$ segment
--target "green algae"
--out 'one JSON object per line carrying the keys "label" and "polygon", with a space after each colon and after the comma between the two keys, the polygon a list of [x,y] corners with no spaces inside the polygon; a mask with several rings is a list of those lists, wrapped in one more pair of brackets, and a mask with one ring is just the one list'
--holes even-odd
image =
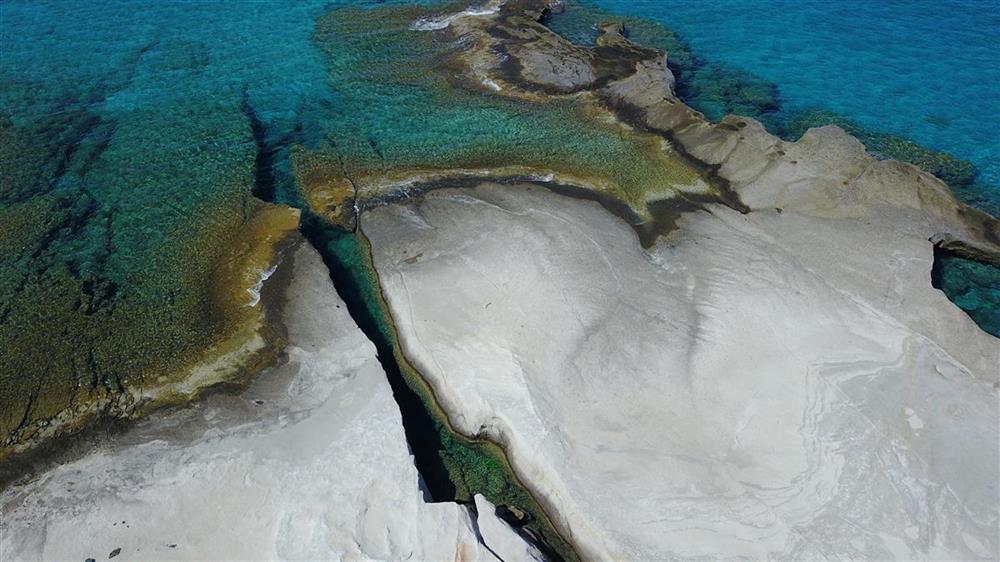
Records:
{"label": "green algae", "polygon": [[[0,373],[0,443],[5,447],[30,439],[42,423],[64,410],[121,393],[128,387],[152,384],[162,377],[178,377],[205,355],[206,350],[232,334],[243,315],[231,294],[236,284],[220,290],[219,266],[235,259],[248,235],[247,226],[265,205],[248,197],[254,154],[248,126],[236,103],[186,103],[183,109],[153,104],[121,111],[97,107],[106,99],[126,95],[132,84],[126,77],[140,71],[150,50],[133,52],[120,66],[94,81],[43,94],[30,102],[38,114],[7,114],[0,117],[0,348],[5,356]],[[235,144],[219,150],[220,139],[232,139]],[[145,88],[170,87],[165,81]]]}
{"label": "green algae", "polygon": [[[1,8],[0,33],[4,47],[0,62],[0,355],[0,458],[12,441],[27,442],[31,432],[61,409],[71,421],[82,406],[116,400],[163,377],[175,381],[237,337],[253,315],[233,261],[241,263],[258,233],[256,219],[270,209],[251,195],[268,163],[264,150],[274,150],[275,200],[294,201],[282,188],[293,183],[282,151],[289,142],[316,143],[331,100],[320,56],[308,41],[316,16],[325,9],[326,0],[310,0],[294,3],[215,3],[204,11],[176,2],[128,2],[68,3],[55,0],[10,1]],[[254,129],[253,112],[263,125],[263,137]]]}
{"label": "green algae", "polygon": [[526,517],[518,522],[553,559],[577,560],[576,552],[556,531],[545,511],[517,478],[502,448],[486,439],[464,437],[452,427],[433,392],[421,374],[410,365],[402,351],[391,314],[383,295],[367,241],[361,233],[342,230],[322,217],[306,212],[301,229],[311,244],[318,249],[330,271],[334,284],[355,321],[374,344],[401,411],[408,442],[424,482],[434,501],[456,501],[472,505],[475,493],[482,494],[492,503],[525,513]]}

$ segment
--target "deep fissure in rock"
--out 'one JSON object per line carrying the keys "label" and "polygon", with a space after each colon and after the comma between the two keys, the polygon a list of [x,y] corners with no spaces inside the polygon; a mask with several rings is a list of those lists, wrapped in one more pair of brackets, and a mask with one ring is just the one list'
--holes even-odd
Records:
{"label": "deep fissure in rock", "polygon": [[[394,328],[387,323],[380,308],[381,290],[376,279],[367,278],[363,261],[369,259],[357,232],[347,231],[304,208],[300,231],[320,254],[330,273],[331,281],[355,323],[376,347],[377,357],[385,373],[399,408],[408,445],[430,502],[458,502],[474,508],[472,493],[483,493],[492,501],[509,497],[519,498],[522,502],[531,495],[522,487],[509,467],[506,475],[500,474],[501,468],[489,463],[490,459],[476,459],[478,452],[464,444],[435,418],[425,400],[408,382],[396,354]],[[576,552],[555,531],[544,512],[539,511],[533,516],[526,516],[514,528],[523,539],[532,544],[551,561],[576,560]],[[469,470],[493,473],[495,479],[500,480],[496,489],[481,489],[483,474],[467,474]],[[464,463],[459,470],[454,463]],[[530,504],[519,507],[531,509]]]}
{"label": "deep fissure in rock", "polygon": [[331,248],[353,234],[340,229],[308,211],[303,211],[301,232],[320,254],[329,271],[331,280],[338,294],[344,302],[351,317],[369,340],[375,345],[378,359],[387,377],[400,410],[408,443],[416,465],[432,501],[451,501],[455,499],[456,486],[451,481],[438,453],[442,447],[434,421],[416,394],[405,382],[399,366],[395,360],[392,345],[373,311],[364,298],[364,279],[360,279],[356,270]]}
{"label": "deep fissure in rock", "polygon": [[[376,348],[377,358],[385,373],[399,409],[407,443],[422,481],[425,499],[430,502],[454,502],[464,504],[474,510],[473,494],[482,493],[497,505],[508,502],[532,514],[510,524],[520,535],[551,560],[577,559],[576,554],[555,530],[546,514],[518,480],[506,460],[497,463],[496,452],[485,454],[481,449],[493,444],[468,444],[432,411],[434,400],[421,395],[408,381],[400,362],[392,320],[386,317],[379,283],[360,233],[345,229],[311,211],[303,200],[291,170],[291,145],[302,140],[299,126],[289,132],[262,117],[251,103],[248,90],[244,89],[241,107],[248,122],[256,149],[253,182],[250,196],[269,203],[289,205],[301,209],[300,232],[321,255],[335,289],[345,304],[352,319]],[[347,174],[342,159],[339,164]],[[415,371],[408,375],[414,379]]]}
{"label": "deep fissure in rock", "polygon": [[[334,287],[355,323],[375,346],[377,357],[385,373],[400,411],[408,445],[426,489],[427,499],[434,502],[452,501],[456,500],[456,487],[443,463],[440,452],[443,448],[437,425],[417,395],[406,383],[394,356],[392,342],[373,309],[364,297],[371,281],[361,278],[359,267],[346,262],[344,245],[356,234],[344,230],[313,213],[307,208],[303,208],[300,230],[307,240],[320,254],[328,270]],[[277,165],[286,164],[289,155],[284,142],[275,142],[269,138],[268,127],[250,102],[248,90],[244,90],[241,106],[250,126],[256,149],[252,195],[258,199],[271,203],[280,202],[278,183],[283,180],[274,173]]]}

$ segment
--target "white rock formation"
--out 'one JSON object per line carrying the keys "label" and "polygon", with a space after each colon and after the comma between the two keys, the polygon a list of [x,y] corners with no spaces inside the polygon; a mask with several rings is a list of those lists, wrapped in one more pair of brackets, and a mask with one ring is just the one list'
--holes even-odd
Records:
{"label": "white rock formation", "polygon": [[455,425],[469,435],[484,431],[506,444],[514,466],[587,558],[622,560],[710,557],[818,559],[901,558],[997,559],[998,520],[1000,341],[986,334],[930,284],[932,249],[915,210],[897,207],[839,217],[759,210],[744,216],[721,206],[683,216],[678,231],[645,252],[625,224],[594,203],[566,199],[537,187],[481,186],[475,190],[435,190],[420,201],[375,209],[361,217],[407,355],[430,380]]}
{"label": "white rock formation", "polygon": [[483,541],[497,557],[506,562],[525,561],[541,561],[545,558],[534,546],[526,542],[504,521],[496,515],[496,507],[480,494],[476,494],[474,498],[477,512],[477,526]]}
{"label": "white rock formation", "polygon": [[1,560],[105,560],[117,548],[123,560],[274,560],[279,559],[496,560],[480,543],[468,508],[453,503],[425,503],[404,437],[399,413],[372,346],[354,324],[332,286],[318,254],[304,244],[295,253],[293,274],[283,315],[289,332],[288,365],[266,372],[256,384],[240,397],[216,395],[184,411],[155,416],[76,460],[51,469],[26,485],[13,486],[0,493],[0,506],[3,510],[0,555]]}

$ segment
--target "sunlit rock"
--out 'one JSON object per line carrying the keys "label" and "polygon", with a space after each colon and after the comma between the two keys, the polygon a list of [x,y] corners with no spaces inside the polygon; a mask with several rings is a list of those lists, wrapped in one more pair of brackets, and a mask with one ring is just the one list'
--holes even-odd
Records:
{"label": "sunlit rock", "polygon": [[540,561],[545,559],[538,549],[526,542],[502,519],[496,514],[497,508],[479,493],[475,497],[475,505],[478,513],[477,518],[477,526],[483,541],[496,556],[504,561]]}
{"label": "sunlit rock", "polygon": [[681,217],[679,231],[644,251],[629,227],[594,203],[568,199],[539,188],[486,185],[473,190],[440,190],[418,201],[376,209],[361,217],[407,356],[429,378],[452,421],[463,433],[488,435],[506,444],[513,466],[587,558],[646,559],[743,556],[801,558],[988,558],[997,556],[998,392],[1000,345],[929,284],[933,245],[921,236],[911,209],[887,207],[875,218],[821,218],[791,211],[758,211],[743,215],[719,205]]}
{"label": "sunlit rock", "polygon": [[339,559],[496,560],[477,538],[476,524],[468,508],[452,503],[426,504],[405,440],[397,407],[371,344],[355,326],[332,286],[325,268],[316,252],[304,244],[274,277],[291,276],[282,313],[289,333],[288,364],[264,374],[260,381],[240,396],[218,395],[191,409],[155,417],[77,459],[53,468],[26,485],[11,486],[0,495],[3,512],[0,552],[5,560],[39,559],[60,560],[104,559],[117,548],[125,560],[214,560]]}

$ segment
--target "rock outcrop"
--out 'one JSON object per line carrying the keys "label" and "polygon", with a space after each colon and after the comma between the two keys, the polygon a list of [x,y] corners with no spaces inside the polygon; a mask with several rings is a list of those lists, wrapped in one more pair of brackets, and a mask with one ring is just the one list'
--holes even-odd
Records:
{"label": "rock outcrop", "polygon": [[681,217],[679,230],[645,252],[628,226],[593,203],[568,199],[541,188],[488,185],[472,190],[437,190],[418,201],[391,205],[362,215],[361,226],[371,241],[376,265],[408,358],[427,377],[458,430],[503,442],[514,467],[585,558],[614,560],[717,557],[802,558],[993,558],[997,556],[998,399],[1000,342],[982,331],[929,283],[933,253],[910,209],[887,206],[876,217],[821,218],[796,211],[758,210],[743,215],[719,204]]}
{"label": "rock outcrop", "polygon": [[[533,103],[577,97],[595,115],[682,164],[690,185],[642,185],[627,201],[606,182],[507,161],[493,167],[376,169],[357,181],[342,157],[301,161],[297,172],[313,211],[366,234],[402,348],[458,432],[496,442],[563,536],[587,559],[735,558],[998,558],[1000,341],[984,333],[929,283],[934,245],[983,261],[1000,263],[1000,228],[996,219],[957,202],[942,182],[910,165],[873,159],[859,142],[836,127],[811,128],[796,142],[781,141],[751,119],[731,116],[713,124],[678,100],[663,53],[631,43],[616,22],[603,22],[595,48],[572,45],[542,25],[546,2],[509,0],[412,24],[459,46],[445,66],[457,70],[454,86]],[[3,558],[85,558],[110,552],[140,558],[210,559],[350,558],[445,560],[541,559],[480,495],[474,508],[425,502],[392,396],[372,347],[347,315],[316,252],[300,245],[271,282],[288,285],[272,303],[283,317],[288,360],[238,396],[218,394],[184,411],[163,413],[0,494]],[[573,200],[538,185],[564,181],[627,205],[634,222],[664,220],[671,226],[639,241],[636,231],[592,201]],[[259,298],[263,280],[245,279],[239,294]],[[508,185],[453,186],[503,176]]]}
{"label": "rock outcrop", "polygon": [[480,527],[503,539],[502,547],[512,548],[517,535],[489,511],[476,518],[468,508],[454,503],[426,503],[408,450],[396,405],[371,344],[352,321],[332,287],[325,266],[312,248],[303,244],[275,275],[286,277],[284,316],[288,332],[288,363],[265,373],[244,395],[216,395],[188,409],[156,416],[98,446],[95,450],[45,472],[30,483],[12,486],[0,493],[1,510],[0,556],[5,560],[65,560],[102,559],[115,550],[129,560],[214,560],[339,559],[496,560],[477,532]]}
{"label": "rock outcrop", "polygon": [[[16,386],[1,389],[9,395],[0,401],[12,405],[20,400],[27,403],[4,413],[11,425],[0,429],[0,483],[18,474],[20,457],[59,447],[57,438],[71,439],[74,434],[95,424],[138,419],[156,409],[193,400],[204,390],[220,383],[245,381],[247,377],[274,363],[284,344],[271,328],[270,321],[259,302],[260,285],[280,260],[283,249],[298,237],[300,211],[283,205],[261,204],[256,213],[240,227],[243,235],[229,245],[226,261],[205,274],[213,279],[211,294],[204,306],[229,322],[217,326],[213,344],[203,349],[179,367],[144,376],[110,375],[101,371],[93,361],[86,367],[91,379],[90,384],[78,383],[68,397],[38,380],[38,388],[26,399],[17,395]],[[128,346],[152,336],[155,330],[128,333]],[[36,365],[52,359],[39,357],[30,361]],[[18,362],[13,359],[6,367],[17,370]],[[37,346],[40,353],[46,353],[46,346]],[[109,331],[102,336],[113,338]],[[70,332],[75,328],[62,326]]]}
{"label": "rock outcrop", "polygon": [[504,3],[488,13],[458,19],[440,32],[461,38],[472,47],[456,56],[470,75],[484,76],[497,86],[494,95],[531,99],[571,95],[593,97],[627,124],[662,135],[677,149],[705,168],[715,181],[719,200],[738,210],[785,208],[817,216],[877,217],[882,205],[907,207],[919,211],[924,237],[970,259],[1000,264],[1000,223],[995,218],[959,202],[942,181],[912,165],[889,160],[882,162],[866,154],[862,144],[834,126],[811,129],[796,143],[788,143],[767,132],[758,121],[731,115],[714,124],[686,105],[674,93],[674,78],[666,63],[669,54],[630,43],[621,24],[601,22],[595,48],[573,45],[541,24],[549,3],[538,0],[518,0]]}
{"label": "rock outcrop", "polygon": [[538,549],[523,540],[504,520],[497,516],[497,508],[481,495],[477,494],[474,499],[477,512],[477,526],[483,541],[496,556],[504,562],[527,561],[541,561],[546,560]]}

